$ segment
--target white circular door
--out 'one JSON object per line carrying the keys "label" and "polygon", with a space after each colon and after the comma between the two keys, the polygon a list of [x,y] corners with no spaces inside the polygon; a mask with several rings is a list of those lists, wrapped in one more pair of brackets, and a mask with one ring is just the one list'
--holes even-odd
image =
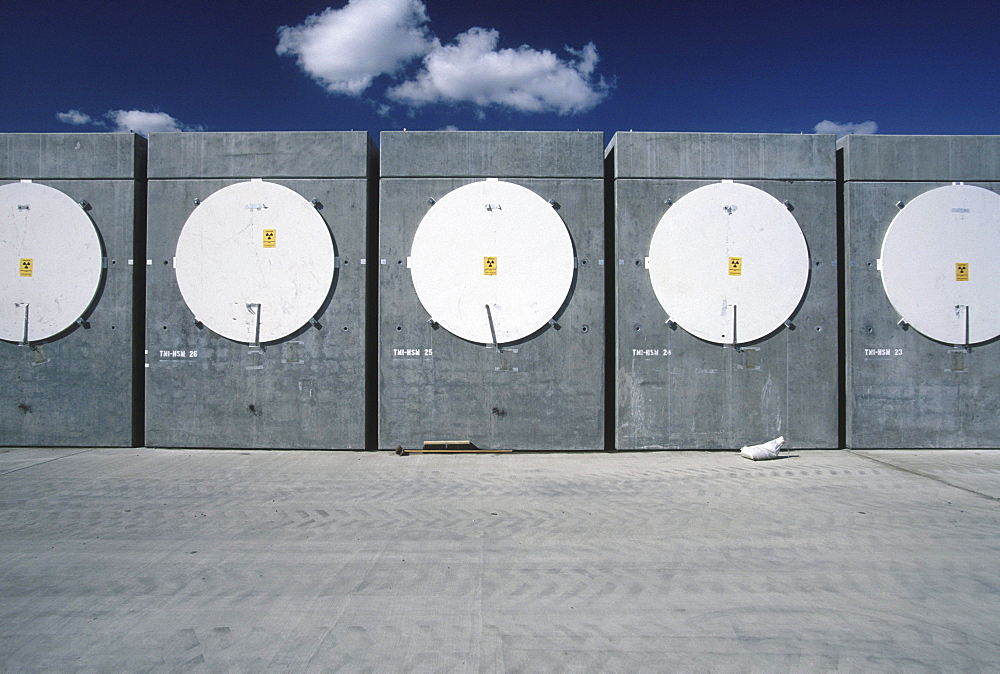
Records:
{"label": "white circular door", "polygon": [[410,258],[411,277],[419,300],[434,321],[461,338],[482,344],[514,342],[533,334],[551,320],[565,302],[573,280],[575,265],[573,244],[566,226],[550,204],[534,192],[522,186],[494,179],[469,184],[453,190],[436,202],[423,218],[414,236]]}
{"label": "white circular door", "polygon": [[271,182],[251,181],[230,185],[215,192],[198,205],[186,222],[178,239],[175,262],[177,282],[184,300],[196,318],[217,334],[238,342],[262,343],[275,341],[294,333],[317,314],[330,292],[334,276],[335,252],[333,240],[325,222],[311,203],[289,188]]}
{"label": "white circular door", "polygon": [[1000,195],[982,188],[968,185],[951,185],[930,190],[913,199],[893,219],[884,237],[881,254],[882,282],[889,301],[902,318],[915,329],[929,338],[949,344],[977,343],[987,341],[1000,334],[1000,271],[995,259],[1000,242]]}
{"label": "white circular door", "polygon": [[0,330],[0,339],[21,343],[43,340],[55,336],[73,325],[87,310],[95,299],[103,273],[101,242],[94,225],[78,203],[58,189],[26,181],[0,186]]}
{"label": "white circular door", "polygon": [[680,199],[663,215],[654,232],[649,249],[649,276],[655,295],[670,319],[695,336],[714,343],[745,343],[757,340],[775,331],[792,315],[802,298],[809,277],[809,256],[806,243],[796,220],[782,203],[762,190],[741,183],[723,182],[695,189]]}

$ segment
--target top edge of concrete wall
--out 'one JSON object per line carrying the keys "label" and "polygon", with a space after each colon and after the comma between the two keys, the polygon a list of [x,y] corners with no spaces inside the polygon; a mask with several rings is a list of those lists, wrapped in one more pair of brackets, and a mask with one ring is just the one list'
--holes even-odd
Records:
{"label": "top edge of concrete wall", "polygon": [[8,180],[27,179],[141,179],[145,177],[147,140],[135,133],[0,133],[0,179]]}
{"label": "top edge of concrete wall", "polygon": [[847,135],[838,140],[837,147],[843,153],[844,181],[989,181],[1000,180],[1000,136],[971,135],[959,136],[927,135]]}
{"label": "top edge of concrete wall", "polygon": [[835,136],[822,134],[695,133],[691,132],[618,132],[611,140],[606,151],[615,178],[728,179],[776,179],[831,180],[836,179]]}
{"label": "top edge of concrete wall", "polygon": [[378,150],[367,131],[284,131],[280,132],[208,132],[152,133],[149,139],[149,179],[187,178],[363,178],[373,175],[377,165]]}
{"label": "top edge of concrete wall", "polygon": [[387,131],[380,134],[382,177],[510,177],[603,178],[603,132],[545,131]]}

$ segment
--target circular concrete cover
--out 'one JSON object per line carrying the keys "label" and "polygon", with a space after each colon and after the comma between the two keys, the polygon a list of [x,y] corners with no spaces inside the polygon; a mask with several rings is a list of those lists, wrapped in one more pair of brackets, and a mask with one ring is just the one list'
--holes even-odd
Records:
{"label": "circular concrete cover", "polygon": [[802,298],[809,277],[809,254],[805,240],[795,219],[783,204],[762,190],[740,183],[722,182],[701,187],[682,197],[663,215],[652,237],[649,253],[649,276],[655,295],[670,319],[695,336],[714,343],[748,343],[764,337],[776,330],[792,315]]}
{"label": "circular concrete cover", "polygon": [[436,202],[423,218],[415,234],[409,263],[414,287],[421,303],[434,321],[461,338],[482,344],[514,342],[533,334],[551,320],[566,300],[573,280],[575,266],[573,245],[565,224],[547,201],[525,187],[493,179],[469,184],[455,189]]}
{"label": "circular concrete cover", "polygon": [[102,246],[95,227],[80,205],[61,191],[37,183],[21,182],[0,186],[0,319],[0,339],[13,342],[36,341],[53,337],[71,326],[83,315],[93,302],[102,278]]}
{"label": "circular concrete cover", "polygon": [[178,286],[185,301],[197,320],[221,336],[243,343],[266,343],[281,339],[297,331],[317,314],[330,292],[334,277],[335,261],[334,243],[325,222],[311,203],[289,188],[271,182],[251,181],[235,184],[218,190],[198,205],[186,222],[178,239],[175,262]]}
{"label": "circular concrete cover", "polygon": [[968,185],[951,185],[930,190],[913,199],[893,219],[884,238],[881,254],[882,282],[889,301],[901,317],[915,329],[929,338],[949,344],[981,343],[1000,335],[1000,267],[995,260],[1000,242],[1000,195],[982,188]]}

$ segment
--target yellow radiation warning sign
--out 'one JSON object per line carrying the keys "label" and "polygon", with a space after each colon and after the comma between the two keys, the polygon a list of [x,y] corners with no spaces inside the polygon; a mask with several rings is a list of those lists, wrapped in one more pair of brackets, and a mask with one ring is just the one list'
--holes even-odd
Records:
{"label": "yellow radiation warning sign", "polygon": [[964,263],[958,262],[955,266],[956,281],[969,281],[969,263]]}
{"label": "yellow radiation warning sign", "polygon": [[264,248],[276,248],[276,229],[263,229],[262,242]]}
{"label": "yellow radiation warning sign", "polygon": [[484,257],[484,275],[494,276],[497,275],[497,257],[488,257]]}
{"label": "yellow radiation warning sign", "polygon": [[19,275],[22,277],[31,277],[33,270],[33,258],[21,258],[19,265]]}
{"label": "yellow radiation warning sign", "polygon": [[741,276],[742,270],[742,257],[729,257],[728,268],[728,274],[731,276]]}

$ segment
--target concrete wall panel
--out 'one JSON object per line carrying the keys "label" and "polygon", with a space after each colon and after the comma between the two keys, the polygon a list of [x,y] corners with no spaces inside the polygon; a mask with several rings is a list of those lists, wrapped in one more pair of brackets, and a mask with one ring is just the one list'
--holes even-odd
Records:
{"label": "concrete wall panel", "polygon": [[[380,183],[380,263],[379,418],[379,447],[414,448],[429,440],[469,440],[480,448],[553,450],[602,449],[604,428],[604,305],[603,228],[604,188],[601,172],[601,134],[586,133],[406,133],[382,134],[383,176]],[[435,329],[415,292],[406,263],[416,229],[431,206],[429,199],[437,200],[455,188],[488,176],[519,184],[556,203],[573,240],[579,267],[567,302],[556,318],[558,328],[549,327],[520,342],[504,346],[501,353],[491,345],[474,344],[456,337],[440,326]],[[432,170],[450,177],[386,177],[386,170],[405,174],[429,172],[420,162],[421,155],[443,156],[455,151],[456,143],[466,150]],[[520,164],[537,177],[510,176],[502,172]],[[582,171],[585,167],[587,177],[565,178]]]}
{"label": "concrete wall panel", "polygon": [[[863,137],[846,137],[837,144],[847,178],[844,183],[846,328],[845,365],[847,446],[854,448],[897,448],[997,447],[1000,443],[1000,423],[995,412],[1000,406],[1000,344],[996,340],[965,350],[964,345],[942,344],[898,324],[900,318],[885,294],[878,263],[886,230],[898,212],[897,201],[905,204],[929,190],[950,184],[963,176],[978,175],[988,181],[966,183],[1000,193],[1000,137],[882,137],[875,143]],[[913,176],[932,174],[936,180],[912,181]]]}
{"label": "concrete wall panel", "polygon": [[584,178],[601,176],[603,171],[600,152],[595,155],[594,146],[602,144],[602,134],[589,132],[546,132],[492,131],[476,132],[443,131],[439,132],[382,132],[381,137],[381,177],[481,177],[530,178],[539,177]]}
{"label": "concrete wall panel", "polygon": [[[199,327],[179,292],[172,262],[179,235],[196,204],[222,187],[243,181],[250,176],[180,179],[153,179],[150,183],[148,256],[150,260],[147,323],[147,371],[146,443],[150,446],[362,449],[365,445],[365,366],[367,227],[369,212],[369,183],[366,176],[370,146],[366,134],[351,134],[355,178],[273,179],[309,200],[317,199],[320,213],[333,236],[339,261],[332,294],[317,316],[318,326],[305,326],[293,335],[259,349],[220,337],[206,327]],[[224,134],[223,140],[212,134],[184,134],[183,140],[156,134],[151,140],[151,152],[163,162],[165,156],[189,157],[198,135],[204,140],[204,153],[214,151],[224,139],[229,147],[255,148],[262,154],[274,143],[286,148],[287,140],[260,133],[261,146],[254,145],[257,134]],[[344,144],[341,133],[293,134],[303,156],[337,152]],[[214,165],[219,172],[228,171],[225,159]],[[170,173],[184,173],[183,167],[170,169]],[[168,143],[179,143],[178,147],[160,147]]]}
{"label": "concrete wall panel", "polygon": [[121,179],[144,178],[146,169],[146,142],[144,138],[128,133],[83,133],[55,134],[16,133],[0,135],[0,179]]}
{"label": "concrete wall panel", "polygon": [[834,180],[836,166],[830,161],[831,137],[819,135],[690,133],[629,132],[616,134],[610,144],[614,175],[619,178],[660,178],[753,180],[760,179],[797,179]]}
{"label": "concrete wall panel", "polygon": [[149,161],[149,175],[151,179],[167,178],[230,177],[257,178],[358,178],[374,166],[373,159],[377,157],[373,142],[365,131],[351,132],[235,132],[213,133],[152,134]]}
{"label": "concrete wall panel", "polygon": [[839,141],[838,146],[848,150],[844,155],[844,181],[900,182],[905,181],[943,181],[947,184],[954,181],[995,181],[1000,174],[1000,136],[901,136],[879,135],[848,135]]}
{"label": "concrete wall panel", "polygon": [[[31,446],[131,446],[141,443],[141,377],[133,376],[141,348],[141,330],[134,330],[137,291],[141,296],[144,272],[141,247],[142,230],[135,227],[144,214],[145,139],[131,134],[0,134],[0,185],[26,178],[59,190],[74,200],[89,203],[88,215],[98,232],[107,262],[96,298],[83,317],[85,322],[51,338],[26,346],[0,341],[0,440],[2,445]],[[132,264],[138,253],[139,265]]]}
{"label": "concrete wall panel", "polygon": [[[609,151],[610,170],[620,172],[614,180],[615,206],[617,416],[615,444],[620,449],[736,448],[784,435],[790,448],[826,448],[838,446],[837,353],[838,336],[836,208],[832,137],[821,137],[829,152],[826,162],[816,151],[816,136],[802,140],[803,164],[788,163],[795,137],[736,135],[727,146],[717,134],[628,134],[618,134]],[[809,247],[810,275],[803,301],[791,318],[794,329],[782,328],[762,340],[741,346],[742,351],[698,339],[677,326],[667,326],[665,312],[654,295],[645,262],[653,232],[668,206],[696,188],[718,181],[621,177],[648,172],[648,155],[702,158],[711,153],[720,157],[717,162],[701,164],[711,174],[744,161],[736,157],[749,145],[757,149],[754,162],[767,155],[784,160],[780,165],[761,167],[760,173],[783,176],[783,180],[740,180],[794,206],[794,214]],[[629,167],[617,150],[638,145],[644,149],[637,171]],[[796,174],[830,176],[822,180],[795,178]],[[664,174],[683,172],[680,168],[663,166]]]}

